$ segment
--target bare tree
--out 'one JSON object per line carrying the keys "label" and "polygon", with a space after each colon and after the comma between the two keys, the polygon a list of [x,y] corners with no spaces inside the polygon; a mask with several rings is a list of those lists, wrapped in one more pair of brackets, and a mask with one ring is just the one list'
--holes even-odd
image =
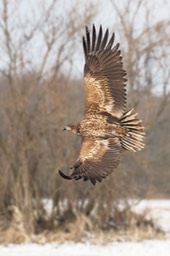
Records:
{"label": "bare tree", "polygon": [[[129,96],[131,105],[139,105],[141,101],[145,103],[146,108],[144,109],[145,113],[152,110],[152,119],[146,120],[148,129],[158,121],[166,106],[170,93],[170,72],[167,67],[167,63],[170,53],[168,48],[169,36],[167,32],[170,26],[170,21],[162,16],[162,19],[152,20],[152,13],[155,6],[149,7],[146,0],[139,0],[134,3],[133,1],[124,1],[125,5],[122,10],[115,2],[111,0],[111,3],[118,18],[118,25],[121,36],[121,43],[123,51],[124,61],[128,76]],[[161,99],[154,112],[148,105],[149,98],[155,93],[161,95]],[[135,96],[140,95],[141,92],[146,94],[141,98]],[[139,18],[144,19],[140,23]],[[144,116],[150,116],[149,113]]]}
{"label": "bare tree", "polygon": [[[138,155],[125,157],[127,164],[121,173],[126,172],[126,169],[133,170],[133,178],[136,175],[140,176],[140,172],[145,176],[138,179],[143,180],[144,191],[152,190],[152,172],[151,161],[153,150],[150,146],[155,136],[155,131],[162,122],[163,117],[169,104],[170,90],[170,70],[168,67],[168,61],[170,56],[169,45],[170,36],[168,32],[170,25],[169,19],[162,16],[153,19],[152,16],[155,6],[148,4],[148,1],[142,0],[135,1],[128,0],[124,2],[123,8],[114,1],[110,0],[114,12],[117,18],[117,27],[120,34],[121,47],[123,54],[124,64],[127,71],[128,85],[128,101],[131,106],[135,105],[139,110],[140,114],[143,118],[146,129],[146,149]],[[135,167],[131,167],[130,163],[136,163]],[[164,1],[165,6],[168,8],[168,3]],[[137,187],[140,185],[136,182]]]}
{"label": "bare tree", "polygon": [[[51,192],[51,197],[55,196],[56,192],[59,188],[55,188],[56,182],[56,171],[59,159],[59,146],[63,143],[60,138],[58,132],[61,120],[66,117],[61,107],[65,104],[63,94],[69,94],[68,82],[71,75],[71,59],[75,52],[77,34],[85,24],[89,22],[94,14],[90,4],[86,4],[83,10],[76,8],[76,2],[62,8],[61,1],[55,0],[38,3],[34,5],[28,4],[24,7],[22,2],[3,0],[1,4],[0,33],[1,37],[0,50],[4,57],[0,71],[1,75],[0,117],[3,122],[0,126],[0,152],[1,158],[0,173],[3,178],[1,182],[1,209],[13,205],[17,206],[23,215],[26,231],[30,235],[34,230],[35,219],[39,219],[42,213],[41,208],[41,197],[48,196]],[[67,78],[63,76],[63,65],[67,65]],[[23,14],[24,8],[29,8],[31,11],[29,15]]]}

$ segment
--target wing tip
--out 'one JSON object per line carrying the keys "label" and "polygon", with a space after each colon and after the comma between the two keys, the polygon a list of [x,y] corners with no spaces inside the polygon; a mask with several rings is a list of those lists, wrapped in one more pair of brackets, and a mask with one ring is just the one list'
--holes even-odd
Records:
{"label": "wing tip", "polygon": [[[92,27],[92,31],[89,30],[91,30],[86,24],[85,29],[85,35],[83,41],[83,47],[85,51],[85,56],[87,56],[91,51],[106,50],[116,50],[119,48],[119,44],[118,44],[113,48],[112,48],[114,43],[115,37],[115,33],[113,32],[110,37],[110,40],[109,37],[109,30],[107,27],[105,31],[104,32],[103,26],[100,24],[99,28],[97,29],[96,30],[96,26],[93,22]],[[109,38],[109,43],[108,41]],[[98,30],[98,33],[97,31]]]}
{"label": "wing tip", "polygon": [[79,173],[74,173],[74,171],[70,174],[72,175],[66,175],[63,171],[59,170],[58,171],[59,175],[64,179],[69,180],[78,180],[83,179],[84,182],[89,181],[90,181],[90,183],[94,186],[95,186],[97,182],[101,183],[103,179],[104,178],[108,175],[100,176],[102,175],[89,175],[85,174],[83,175]]}
{"label": "wing tip", "polygon": [[72,176],[73,175],[69,175],[63,174],[65,173],[60,170],[58,170],[58,172],[63,179],[70,180],[74,179],[75,180],[83,179],[84,183],[85,181],[89,181],[91,182],[93,186],[95,186],[97,181],[100,183],[101,183],[102,179],[103,178],[99,178],[95,179],[90,177],[84,176],[84,177],[76,175]]}
{"label": "wing tip", "polygon": [[73,178],[71,177],[70,176],[65,174],[60,170],[58,170],[59,173],[61,177],[65,179],[70,180]]}

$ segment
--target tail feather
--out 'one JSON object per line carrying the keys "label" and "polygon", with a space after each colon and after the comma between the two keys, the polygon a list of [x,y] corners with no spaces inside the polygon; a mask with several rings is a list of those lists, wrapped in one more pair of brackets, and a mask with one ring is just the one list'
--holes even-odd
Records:
{"label": "tail feather", "polygon": [[134,110],[132,109],[123,114],[123,115],[120,119],[121,125],[126,129],[127,133],[121,139],[122,147],[130,151],[135,152],[141,150],[144,146],[143,140],[145,134],[143,125],[141,120],[137,118],[138,113],[134,113]]}

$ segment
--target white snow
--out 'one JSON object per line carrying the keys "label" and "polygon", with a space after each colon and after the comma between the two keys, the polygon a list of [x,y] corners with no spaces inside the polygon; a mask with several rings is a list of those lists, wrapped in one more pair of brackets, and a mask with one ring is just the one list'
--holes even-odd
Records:
{"label": "white snow", "polygon": [[57,244],[51,244],[39,245],[35,244],[21,245],[16,245],[0,246],[0,256],[16,256],[20,255],[25,256],[35,256],[39,255],[44,256],[113,256],[111,255],[120,256],[137,256],[135,255],[142,256],[146,255],[149,256],[170,256],[170,241],[167,240],[163,241],[152,240],[154,241],[132,242],[115,242],[111,244],[105,245],[98,245],[82,244],[66,243],[61,245]]}
{"label": "white snow", "polygon": [[[17,255],[26,256],[85,256],[137,256],[170,256],[170,239],[164,240],[152,240],[136,242],[114,242],[110,244],[104,245],[95,245],[88,243],[67,243],[61,244],[53,243],[49,243],[42,245],[34,244],[12,245],[14,244],[0,246],[0,256],[19,256]],[[166,232],[168,238],[170,238],[170,200],[143,200],[136,204],[131,199],[130,202],[132,211],[140,214],[144,212],[147,219],[152,219],[159,230]],[[52,206],[47,199],[47,201],[44,201],[49,212]]]}
{"label": "white snow", "polygon": [[147,220],[153,220],[154,223],[158,230],[162,231],[166,233],[169,238],[170,236],[170,200],[142,200],[131,208],[133,212],[141,214],[141,213],[145,212],[146,216],[145,214]]}
{"label": "white snow", "polygon": [[[169,209],[170,211],[170,200],[166,200],[160,199],[161,200],[156,199],[158,200],[142,200],[138,202],[137,200],[135,201],[136,200],[131,200],[129,201],[132,206],[133,211],[138,212],[140,212],[147,209],[157,209],[155,208],[164,209]],[[135,203],[136,202],[138,203]]]}

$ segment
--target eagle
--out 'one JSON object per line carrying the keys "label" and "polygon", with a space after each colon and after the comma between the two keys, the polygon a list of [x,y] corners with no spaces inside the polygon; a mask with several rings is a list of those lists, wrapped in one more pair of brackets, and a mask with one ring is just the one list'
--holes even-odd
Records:
{"label": "eagle", "polygon": [[78,124],[75,125],[69,124],[63,130],[71,132],[81,137],[81,146],[79,156],[72,168],[71,166],[72,171],[70,175],[65,174],[63,171],[59,170],[61,177],[69,180],[73,179],[77,180],[82,179],[85,181],[90,180],[93,185],[95,185],[96,181],[100,182],[114,170],[119,164],[121,153],[126,150],[133,152],[140,150],[144,147],[143,139],[145,134],[142,122],[138,117],[138,114],[134,112],[134,109],[126,110],[126,72],[123,68],[122,58],[118,43],[114,45],[115,34],[113,33],[109,37],[109,29],[103,30],[102,26],[100,26],[97,32],[95,25],[92,26],[92,31],[90,32],[88,27],[85,28],[85,35],[82,40],[85,59],[84,72],[84,86],[85,98],[84,115]]}

